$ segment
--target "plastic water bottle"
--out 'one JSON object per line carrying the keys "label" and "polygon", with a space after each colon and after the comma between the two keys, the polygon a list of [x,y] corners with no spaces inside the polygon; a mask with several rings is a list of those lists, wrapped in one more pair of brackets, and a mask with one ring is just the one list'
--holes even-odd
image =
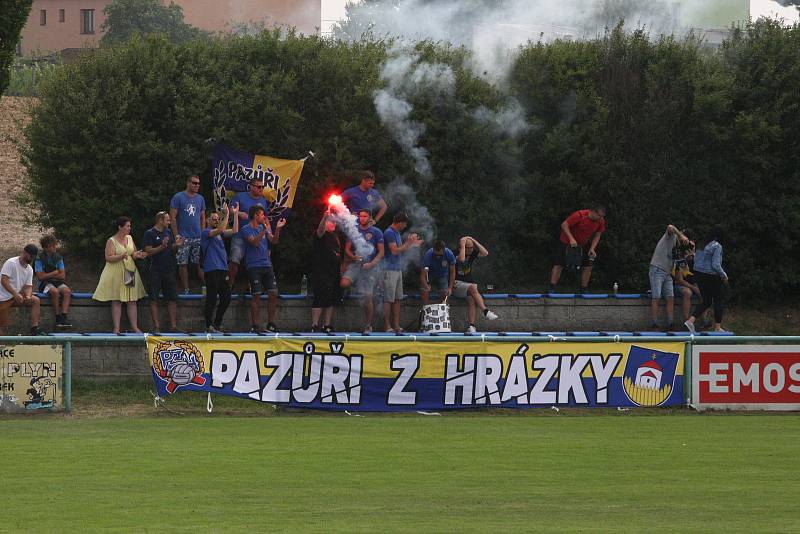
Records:
{"label": "plastic water bottle", "polygon": [[613,285],[613,294],[616,296],[618,293],[619,286],[617,282],[616,281]]}
{"label": "plastic water bottle", "polygon": [[300,294],[304,296],[307,296],[308,292],[308,280],[307,275],[304,274],[302,277],[300,287]]}

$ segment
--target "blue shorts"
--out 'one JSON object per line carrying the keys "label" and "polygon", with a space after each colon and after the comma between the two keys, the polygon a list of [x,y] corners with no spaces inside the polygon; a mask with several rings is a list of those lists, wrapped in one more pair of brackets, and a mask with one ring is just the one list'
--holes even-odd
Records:
{"label": "blue shorts", "polygon": [[257,268],[247,269],[247,273],[250,284],[250,289],[251,295],[259,295],[265,291],[276,293],[278,292],[276,281],[272,267],[255,267]]}
{"label": "blue shorts", "polygon": [[674,297],[673,286],[673,280],[670,273],[654,265],[649,265],[649,276],[651,288],[651,299],[670,298]]}

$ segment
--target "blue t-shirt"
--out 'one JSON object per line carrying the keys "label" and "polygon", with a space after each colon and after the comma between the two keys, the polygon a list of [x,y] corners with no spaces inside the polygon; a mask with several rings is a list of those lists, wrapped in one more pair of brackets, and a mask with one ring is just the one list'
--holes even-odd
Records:
{"label": "blue t-shirt", "polygon": [[223,239],[221,233],[211,238],[210,234],[213,229],[207,228],[202,231],[201,240],[201,247],[204,257],[203,267],[204,272],[219,270],[227,270],[227,255]]}
{"label": "blue t-shirt", "polygon": [[[55,270],[60,270],[65,269],[65,265],[62,257],[57,254],[55,258],[49,263],[51,263],[50,267],[55,267]],[[42,252],[39,257],[37,257],[34,264],[34,272],[50,272],[52,271],[45,271],[45,267],[41,257]]]}
{"label": "blue t-shirt", "polygon": [[244,262],[247,270],[260,267],[271,267],[269,255],[269,242],[266,233],[257,246],[252,246],[247,238],[256,236],[262,231],[260,227],[254,228],[249,224],[244,226],[240,231],[240,235],[245,241],[245,246]]}
{"label": "blue t-shirt", "polygon": [[174,244],[174,238],[170,229],[166,227],[163,231],[159,231],[156,227],[152,227],[145,232],[143,239],[143,247],[147,246],[156,247],[161,246],[164,236],[169,238],[168,246],[160,252],[153,255],[148,256],[151,271],[156,272],[169,274],[175,272],[175,264],[172,252],[172,244]]}
{"label": "blue t-shirt", "polygon": [[342,194],[342,201],[352,213],[356,213],[359,209],[369,209],[374,215],[379,203],[383,197],[373,188],[367,190],[366,192],[361,190],[359,186],[355,186],[345,190]]}
{"label": "blue t-shirt", "polygon": [[[260,205],[267,211],[270,203],[265,197],[261,196],[254,199],[247,190],[236,194],[233,198],[231,203],[238,203],[240,213],[244,213],[249,215],[249,209],[255,205]],[[249,220],[240,220],[240,233]]]}
{"label": "blue t-shirt", "polygon": [[385,231],[383,235],[384,239],[384,269],[390,271],[402,271],[400,257],[402,253],[392,254],[391,250],[390,243],[394,242],[398,247],[402,245],[402,239],[400,234],[390,225]]}
{"label": "blue t-shirt", "polygon": [[443,254],[441,257],[435,255],[433,249],[431,248],[423,255],[422,266],[429,268],[429,279],[431,280],[449,277],[449,269],[450,265],[455,265],[456,261],[456,258],[454,254],[449,248],[445,247]]}
{"label": "blue t-shirt", "polygon": [[[383,232],[375,226],[371,226],[366,229],[363,229],[358,225],[358,231],[372,248],[372,252],[368,256],[363,258],[363,262],[367,263],[373,260],[377,255],[377,244],[384,242]],[[354,252],[357,252],[357,248],[353,246]]]}
{"label": "blue t-shirt", "polygon": [[190,197],[184,190],[175,194],[172,198],[170,204],[170,208],[178,210],[176,214],[178,233],[185,238],[196,239],[200,238],[201,234],[201,221],[202,213],[205,209],[205,202],[203,197],[199,194]]}

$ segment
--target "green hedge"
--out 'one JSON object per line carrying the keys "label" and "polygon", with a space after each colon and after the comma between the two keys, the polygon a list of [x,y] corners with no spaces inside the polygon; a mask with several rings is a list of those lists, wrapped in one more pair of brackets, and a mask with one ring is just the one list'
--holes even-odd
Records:
{"label": "green hedge", "polygon": [[[608,206],[608,231],[602,242],[594,287],[647,288],[646,271],[652,250],[667,222],[701,231],[718,222],[728,230],[725,264],[740,296],[771,291],[796,295],[800,206],[798,171],[800,29],[762,20],[738,31],[718,51],[708,50],[701,42],[651,38],[640,31],[628,35],[617,29],[595,41],[530,44],[521,50],[507,79],[493,84],[469,70],[469,52],[440,43],[419,42],[415,53],[426,62],[449,64],[457,80],[451,97],[422,92],[412,97],[412,118],[426,126],[419,144],[428,150],[434,179],[423,179],[380,121],[373,104],[373,92],[383,85],[379,73],[393,43],[379,40],[350,43],[269,32],[253,37],[232,37],[174,45],[161,38],[134,39],[123,46],[94,51],[75,64],[60,67],[40,85],[41,101],[26,132],[29,146],[25,153],[31,200],[43,208],[43,224],[54,227],[71,249],[101,258],[102,241],[112,232],[111,220],[120,213],[132,216],[137,240],[190,172],[210,175],[210,138],[257,153],[295,159],[314,149],[318,157],[307,163],[292,219],[275,257],[279,276],[293,284],[308,270],[309,236],[319,219],[322,192],[352,184],[351,169],[369,168],[377,172],[379,190],[395,177],[403,177],[437,221],[438,235],[454,245],[459,235],[472,234],[493,252],[478,271],[482,280],[509,291],[544,287],[560,221],[572,211],[600,201]],[[500,110],[513,98],[521,103],[530,127],[519,138],[496,130],[473,118],[477,108]]]}

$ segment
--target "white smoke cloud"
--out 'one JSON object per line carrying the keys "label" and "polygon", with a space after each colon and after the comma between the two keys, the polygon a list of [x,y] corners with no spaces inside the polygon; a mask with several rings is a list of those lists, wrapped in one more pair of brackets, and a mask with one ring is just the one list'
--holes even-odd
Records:
{"label": "white smoke cloud", "polygon": [[455,75],[448,65],[421,62],[413,52],[398,47],[390,50],[388,58],[382,67],[380,76],[386,87],[374,92],[373,97],[375,107],[382,124],[386,126],[405,153],[413,159],[415,169],[423,179],[431,179],[433,174],[428,152],[424,147],[419,146],[420,138],[425,134],[425,125],[411,118],[413,107],[409,99],[424,92],[440,98],[451,97],[455,89]]}
{"label": "white smoke cloud", "polygon": [[383,195],[391,207],[393,211],[404,211],[408,216],[410,220],[410,226],[407,231],[416,233],[428,244],[432,243],[436,235],[437,227],[434,219],[427,207],[421,203],[418,199],[415,191],[401,176],[391,181],[383,192]]}
{"label": "white smoke cloud", "polygon": [[496,111],[491,110],[485,106],[481,106],[472,112],[475,120],[481,122],[491,129],[492,133],[496,136],[506,135],[513,138],[517,138],[531,129],[531,125],[527,121],[525,111],[519,101],[513,97],[508,99],[505,105]]}
{"label": "white smoke cloud", "polygon": [[375,250],[374,245],[368,242],[358,230],[358,225],[357,216],[351,213],[344,204],[335,204],[331,206],[331,215],[339,230],[345,233],[349,241],[351,241],[355,252],[358,256],[366,257],[372,254]]}

